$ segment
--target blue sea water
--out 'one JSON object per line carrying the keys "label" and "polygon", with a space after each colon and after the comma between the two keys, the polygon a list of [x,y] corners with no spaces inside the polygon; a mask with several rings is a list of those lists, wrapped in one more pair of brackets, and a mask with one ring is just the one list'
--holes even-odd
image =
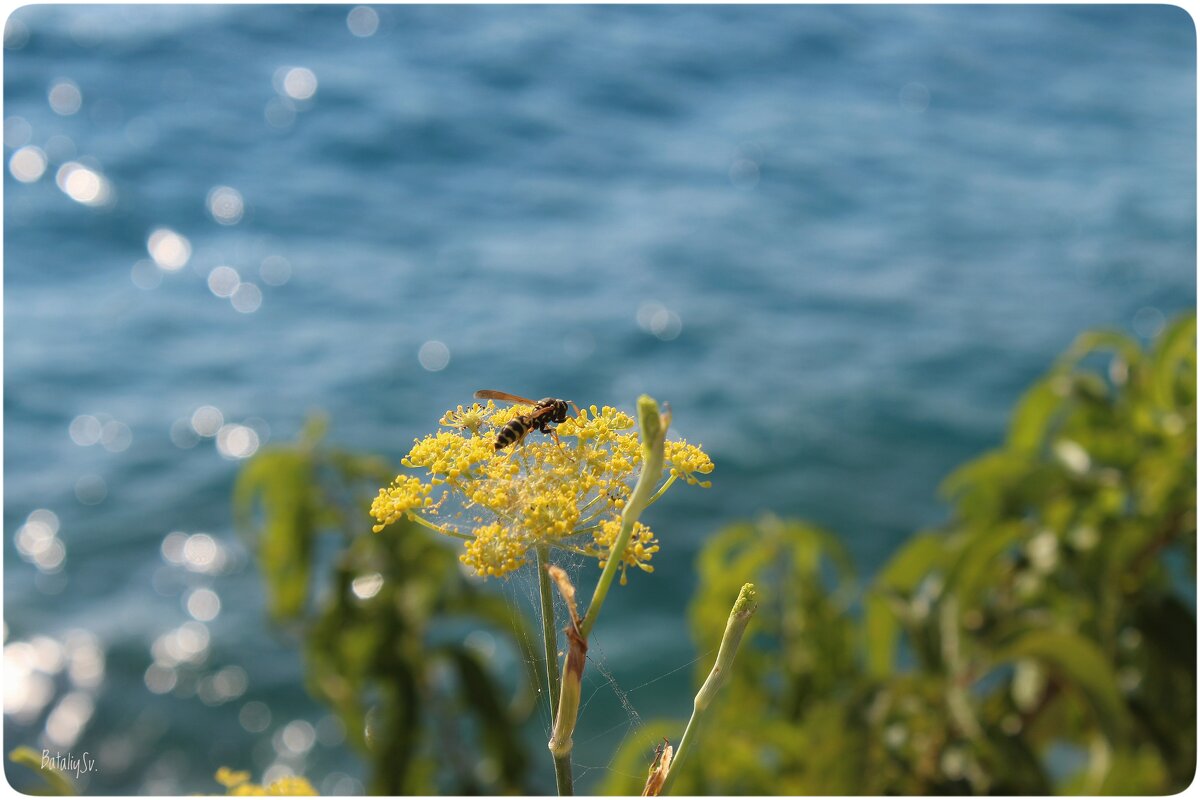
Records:
{"label": "blue sea water", "polygon": [[[268,630],[252,561],[232,533],[228,496],[241,454],[294,436],[310,410],[329,411],[334,441],[398,458],[414,438],[481,386],[628,408],[642,391],[672,403],[677,433],[703,444],[717,463],[711,490],[675,490],[651,515],[663,545],[658,571],[614,593],[595,636],[605,664],[640,716],[686,716],[690,699],[692,649],[683,620],[697,550],[721,525],[766,511],[805,517],[838,532],[868,576],[908,534],[945,517],[935,489],[950,469],[998,442],[1018,394],[1084,328],[1109,325],[1149,337],[1173,314],[1196,306],[1195,26],[1185,12],[1169,6],[567,7],[25,6],[9,18],[4,53],[4,594],[6,709],[5,744],[98,753],[101,770],[87,776],[90,792],[210,792],[218,764],[262,770],[277,760],[283,730],[304,747],[290,757],[326,792],[360,790],[363,772],[320,707],[304,696],[295,648]],[[576,734],[581,787],[594,789],[634,716],[601,690]],[[157,695],[153,648],[206,654],[199,680]],[[171,532],[187,533],[202,562],[214,542],[228,563],[211,573],[171,565]],[[40,540],[42,566],[18,547],[31,515]],[[220,439],[194,435],[214,419],[200,408],[215,407],[228,427]]]}

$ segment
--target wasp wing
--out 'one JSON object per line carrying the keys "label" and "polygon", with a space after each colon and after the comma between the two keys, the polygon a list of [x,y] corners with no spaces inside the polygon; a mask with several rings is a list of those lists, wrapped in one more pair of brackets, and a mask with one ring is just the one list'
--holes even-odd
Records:
{"label": "wasp wing", "polygon": [[536,406],[538,401],[508,393],[494,390],[480,390],[475,392],[474,397],[477,399],[487,399],[498,400],[518,404]]}

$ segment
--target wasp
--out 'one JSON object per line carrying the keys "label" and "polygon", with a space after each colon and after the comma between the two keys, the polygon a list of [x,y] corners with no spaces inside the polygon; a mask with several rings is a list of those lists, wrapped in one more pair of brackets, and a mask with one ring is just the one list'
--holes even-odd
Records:
{"label": "wasp", "polygon": [[491,390],[478,390],[474,396],[478,399],[492,399],[517,404],[534,406],[529,413],[519,415],[507,423],[498,431],[494,445],[495,450],[500,450],[510,445],[520,443],[533,430],[551,435],[557,443],[561,444],[554,430],[550,425],[564,422],[567,418],[568,406],[574,406],[573,402],[548,397],[538,401],[503,392]]}

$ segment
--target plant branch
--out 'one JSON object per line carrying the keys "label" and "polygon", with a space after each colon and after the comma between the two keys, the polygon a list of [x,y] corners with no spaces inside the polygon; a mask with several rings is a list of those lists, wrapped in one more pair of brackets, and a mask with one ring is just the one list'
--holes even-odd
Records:
{"label": "plant branch", "polygon": [[409,513],[408,518],[419,524],[436,532],[451,537],[469,541],[475,538],[474,536],[461,533],[445,527],[434,524],[416,513]]}
{"label": "plant branch", "polygon": [[753,585],[748,583],[743,586],[731,611],[715,662],[705,682],[695,697],[693,712],[661,786],[660,794],[668,794],[680,767],[686,764],[696,747],[696,743],[709,716],[708,711],[716,694],[727,683],[743,635],[750,620],[758,607],[757,593]]}
{"label": "plant branch", "polygon": [[[560,695],[560,680],[558,672],[557,635],[554,619],[554,611],[552,591],[548,569],[549,547],[545,544],[539,544],[536,548],[536,567],[538,572],[547,686],[552,710],[558,710]],[[560,796],[569,796],[573,794],[573,782],[569,754],[564,758],[554,757],[554,761],[557,791]]]}
{"label": "plant branch", "polygon": [[566,629],[568,648],[561,675],[561,687],[553,731],[548,744],[557,764],[561,761],[569,761],[573,746],[573,734],[577,721],[582,690],[582,673],[585,666],[589,635],[617,572],[640,513],[648,505],[663,472],[665,435],[670,419],[669,413],[661,414],[656,401],[645,395],[638,398],[638,414],[641,431],[641,445],[643,466],[636,485],[622,513],[621,529],[608,554],[604,569],[598,581],[585,617],[579,618],[575,604],[575,589],[561,570],[551,567],[550,572],[566,602],[571,616],[571,625]]}
{"label": "plant branch", "polygon": [[670,420],[669,413],[661,416],[657,404],[650,396],[642,395],[638,401],[638,414],[642,435],[642,444],[643,467],[635,487],[623,511],[621,529],[612,547],[586,613],[579,627],[579,634],[586,641],[591,631],[621,562],[636,522],[641,513],[650,502],[663,472],[665,434]]}

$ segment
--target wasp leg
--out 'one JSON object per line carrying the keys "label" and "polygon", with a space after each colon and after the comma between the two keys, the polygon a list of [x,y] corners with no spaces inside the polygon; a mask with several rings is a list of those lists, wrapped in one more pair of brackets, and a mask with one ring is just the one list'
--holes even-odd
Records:
{"label": "wasp leg", "polygon": [[574,461],[576,460],[569,450],[563,446],[554,428],[549,428],[546,432],[552,437],[559,448],[567,456],[569,460]]}

